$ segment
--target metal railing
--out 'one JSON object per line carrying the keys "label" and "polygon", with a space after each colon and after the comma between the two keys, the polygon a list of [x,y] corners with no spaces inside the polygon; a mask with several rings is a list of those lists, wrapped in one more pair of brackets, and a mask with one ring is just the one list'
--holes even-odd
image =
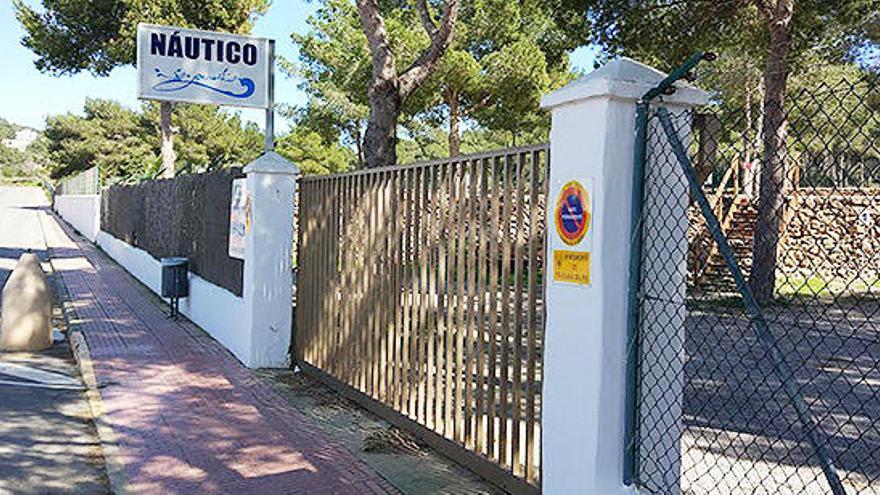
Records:
{"label": "metal railing", "polygon": [[94,166],[75,175],[61,179],[55,191],[57,195],[94,195],[100,193],[100,176],[98,166]]}
{"label": "metal railing", "polygon": [[296,358],[306,371],[312,372],[485,477],[513,492],[536,492],[540,483],[540,424],[544,315],[543,278],[545,202],[549,146],[541,145],[411,165],[302,179],[300,190],[300,222],[298,292],[294,346]]}

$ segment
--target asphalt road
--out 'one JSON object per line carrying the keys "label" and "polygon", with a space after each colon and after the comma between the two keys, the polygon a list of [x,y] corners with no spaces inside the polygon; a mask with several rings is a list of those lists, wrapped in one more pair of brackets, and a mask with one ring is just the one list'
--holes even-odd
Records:
{"label": "asphalt road", "polygon": [[[61,339],[46,351],[34,353],[16,352],[0,352],[0,464],[0,494],[46,494],[65,493],[92,494],[109,492],[100,448],[88,405],[66,340]],[[40,189],[0,187],[0,285],[4,284],[20,255],[30,249],[46,261],[47,255],[40,219],[48,202]]]}

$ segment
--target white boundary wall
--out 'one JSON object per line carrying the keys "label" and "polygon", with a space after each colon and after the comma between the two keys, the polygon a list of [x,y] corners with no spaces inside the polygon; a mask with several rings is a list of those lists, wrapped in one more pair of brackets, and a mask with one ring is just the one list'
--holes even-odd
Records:
{"label": "white boundary wall", "polygon": [[[284,367],[288,366],[292,324],[292,280],[293,206],[299,169],[276,153],[267,152],[246,167],[249,201],[251,205],[249,223],[252,227],[246,229],[246,253],[244,263],[242,298],[189,272],[189,296],[180,300],[180,311],[228,349],[248,367]],[[145,251],[129,244],[100,229],[101,195],[62,195],[56,197],[55,210],[70,224],[91,241],[96,243],[113,259],[156,294],[161,294],[161,262]]]}
{"label": "white boundary wall", "polygon": [[[246,324],[244,299],[236,296],[227,290],[213,284],[191,272],[189,272],[189,297],[180,300],[180,311],[221,343],[246,365],[251,366],[251,336]],[[132,246],[104,231],[100,231],[95,242],[113,259],[156,294],[161,294],[161,263],[146,251]]]}
{"label": "white boundary wall", "polygon": [[100,219],[101,195],[57,195],[54,200],[54,209],[66,221],[90,241],[94,242],[96,239],[100,230]]}

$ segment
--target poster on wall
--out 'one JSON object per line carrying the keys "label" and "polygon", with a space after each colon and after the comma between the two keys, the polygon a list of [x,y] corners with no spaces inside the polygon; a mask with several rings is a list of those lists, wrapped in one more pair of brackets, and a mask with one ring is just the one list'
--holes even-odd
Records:
{"label": "poster on wall", "polygon": [[239,178],[232,181],[230,209],[229,237],[228,246],[228,253],[230,257],[243,260],[245,259],[245,242],[246,236],[250,229],[250,198],[247,192],[246,178]]}
{"label": "poster on wall", "polygon": [[270,104],[269,84],[273,58],[270,39],[149,24],[139,24],[137,30],[138,98],[181,102],[261,108],[268,108]]}

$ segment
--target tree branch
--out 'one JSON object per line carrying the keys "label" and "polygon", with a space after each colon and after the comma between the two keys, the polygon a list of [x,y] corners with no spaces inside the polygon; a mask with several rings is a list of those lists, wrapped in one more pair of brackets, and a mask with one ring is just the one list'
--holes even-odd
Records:
{"label": "tree branch", "polygon": [[419,15],[422,24],[429,37],[433,39],[437,33],[437,27],[432,17],[426,0],[415,0],[415,5]]}
{"label": "tree branch", "polygon": [[[405,72],[399,77],[399,84],[401,99],[404,99],[414,90],[433,72],[437,62],[451,43],[459,6],[459,0],[444,0],[440,27],[431,38],[431,44]],[[359,2],[369,0],[359,0]]]}
{"label": "tree branch", "polygon": [[357,0],[357,6],[361,19],[364,31],[370,46],[372,61],[372,73],[374,81],[383,80],[393,80],[396,74],[395,64],[384,22],[380,14],[377,0]]}

